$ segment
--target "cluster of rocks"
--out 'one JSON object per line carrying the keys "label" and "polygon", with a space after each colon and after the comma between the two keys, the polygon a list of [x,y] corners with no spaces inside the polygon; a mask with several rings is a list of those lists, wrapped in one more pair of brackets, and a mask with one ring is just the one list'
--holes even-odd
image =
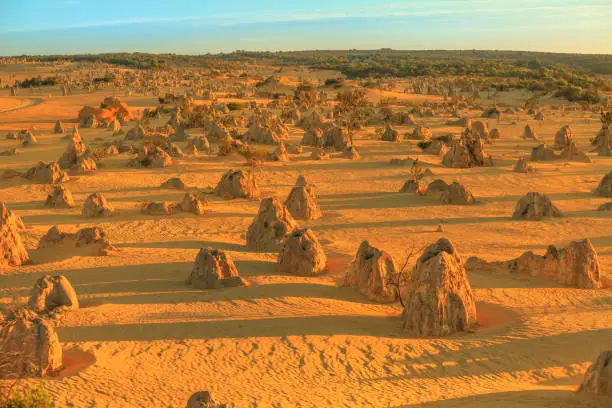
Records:
{"label": "cluster of rocks", "polygon": [[150,145],[142,145],[139,149],[136,157],[127,162],[129,167],[148,168],[160,168],[167,167],[173,164],[173,159],[165,150],[158,146]]}
{"label": "cluster of rocks", "polygon": [[531,158],[532,161],[551,161],[560,159],[568,161],[589,163],[592,161],[587,154],[577,148],[574,142],[570,141],[559,154],[545,144],[540,144],[532,149]]}
{"label": "cluster of rocks", "polygon": [[405,182],[405,183],[400,190],[400,193],[414,193],[416,194],[430,196],[439,198],[442,204],[461,205],[471,205],[477,203],[470,189],[466,186],[456,181],[449,184],[440,178],[433,181],[426,187],[423,186],[420,181],[413,178]]}
{"label": "cluster of rocks", "polygon": [[58,226],[53,226],[48,230],[46,234],[41,237],[38,244],[39,249],[61,247],[66,250],[81,248],[86,248],[96,255],[105,256],[111,254],[115,249],[111,244],[103,229],[99,227],[89,227],[78,230],[76,233],[62,232]]}
{"label": "cluster of rocks", "polygon": [[277,197],[266,198],[261,201],[259,211],[246,233],[246,244],[248,248],[259,250],[270,250],[272,251],[280,249],[286,237],[297,228],[297,224],[287,209]]}
{"label": "cluster of rocks", "polygon": [[601,287],[600,276],[600,268],[597,254],[589,239],[571,242],[569,247],[563,248],[557,248],[551,245],[543,256],[537,255],[530,251],[523,254],[516,261],[516,271],[534,276],[542,276],[559,283],[580,288],[595,289]]}
{"label": "cluster of rocks", "polygon": [[534,276],[539,276],[558,283],[584,289],[596,289],[601,287],[600,267],[597,252],[588,238],[583,240],[573,241],[566,248],[560,248],[550,245],[544,255],[538,255],[531,251],[527,251],[517,258],[506,261],[490,262],[474,257],[469,259],[464,266],[469,270],[473,271],[504,272],[513,274],[518,273]]}
{"label": "cluster of rocks", "polygon": [[79,173],[93,171],[97,169],[97,165],[94,159],[90,156],[90,152],[86,146],[76,127],[75,127],[69,144],[64,152],[58,161],[58,163],[62,169],[71,169],[74,171]]}
{"label": "cluster of rocks", "polygon": [[492,165],[492,160],[486,153],[484,147],[484,139],[480,132],[476,132],[471,129],[466,129],[463,133],[460,141],[452,145],[447,153],[443,156],[442,163],[444,166],[454,168],[463,168],[489,166]]}

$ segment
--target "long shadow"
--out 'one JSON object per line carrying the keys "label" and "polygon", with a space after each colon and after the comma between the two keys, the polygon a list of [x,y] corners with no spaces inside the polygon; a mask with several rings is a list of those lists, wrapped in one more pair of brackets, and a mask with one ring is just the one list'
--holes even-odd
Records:
{"label": "long shadow", "polygon": [[[335,230],[348,229],[371,228],[377,228],[413,226],[435,226],[440,224],[440,218],[436,218],[434,219],[416,219],[392,221],[371,222],[357,223],[312,226],[312,230]],[[509,217],[482,217],[460,218],[444,218],[444,224],[481,224],[493,222],[510,222],[514,220]]]}
{"label": "long shadow", "polygon": [[296,283],[255,285],[248,287],[231,288],[216,290],[202,290],[193,288],[184,282],[190,271],[186,271],[182,280],[164,280],[160,279],[148,281],[102,283],[75,287],[79,295],[88,295],[125,292],[127,295],[99,296],[86,298],[83,302],[83,306],[89,306],[103,304],[174,304],[202,302],[218,302],[251,301],[263,299],[269,300],[294,297],[298,298],[329,299],[360,304],[374,304],[351,288],[340,288],[332,286],[306,283]]}
{"label": "long shadow", "polygon": [[[389,361],[389,364],[403,365],[414,373],[413,377],[455,377],[464,375],[468,371],[471,376],[486,375],[502,372],[527,371],[561,364],[568,365],[595,359],[600,351],[606,347],[605,340],[612,338],[612,328],[569,333],[507,341],[502,343],[471,348],[467,343],[461,351],[441,352],[437,354],[427,354],[414,359]],[[386,377],[370,380],[374,382],[410,378],[411,374],[400,377]],[[444,363],[451,361],[457,364],[451,366]]]}
{"label": "long shadow", "polygon": [[[134,281],[139,282],[154,281],[159,283],[163,280],[178,281],[184,281],[192,266],[192,262],[175,262],[171,263],[130,265],[101,267],[79,269],[57,270],[52,272],[55,274],[62,274],[66,276],[75,287],[81,287],[76,293],[90,293],[85,288],[89,285],[94,285],[102,283],[112,283],[117,290],[116,292],[122,292],[121,283],[127,281]],[[28,274],[0,275],[0,288],[7,290],[23,288],[26,292],[34,285],[35,281],[47,272],[33,272]]]}
{"label": "long shadow", "polygon": [[531,390],[527,391],[519,391],[497,392],[488,394],[478,395],[460,398],[447,399],[439,401],[424,403],[419,403],[395,406],[390,406],[390,408],[411,408],[415,407],[432,408],[449,408],[500,407],[510,407],[549,408],[553,407],[598,408],[603,408],[611,406],[606,404],[612,404],[612,398],[600,397],[593,396],[588,394],[578,393],[566,390]]}
{"label": "long shadow", "polygon": [[137,242],[118,244],[114,246],[121,248],[170,248],[193,249],[197,249],[211,247],[213,248],[237,252],[250,252],[244,245],[217,241],[174,241],[152,242]]}
{"label": "long shadow", "polygon": [[[546,194],[553,202],[556,200],[586,199],[593,198],[593,194],[586,192],[574,192],[570,193],[566,193]],[[478,197],[478,199],[487,202],[517,202],[524,195],[506,195],[502,196]]]}
{"label": "long shadow", "polygon": [[359,194],[355,194],[355,199],[351,200],[339,200],[335,201],[329,200],[321,200],[320,204],[322,211],[331,210],[360,209],[389,208],[424,207],[440,205],[440,201],[432,197],[422,197],[411,194],[405,194],[397,192],[395,193],[381,193],[377,195],[372,195],[368,194],[365,198]]}
{"label": "long shadow", "polygon": [[[387,161],[369,161],[365,162],[357,160],[358,161],[345,160],[341,162],[339,161],[320,161],[314,162],[311,160],[307,159],[293,162],[295,161],[288,162],[286,168],[289,170],[298,167],[300,171],[309,170],[329,171],[334,170],[341,170],[358,172],[362,172],[366,170],[370,170],[384,168],[392,168]],[[408,169],[410,166],[403,166]],[[427,166],[432,166],[434,165],[427,164]]]}
{"label": "long shadow", "polygon": [[79,214],[69,214],[55,213],[47,214],[27,215],[21,216],[25,225],[63,225],[86,224],[96,225],[113,223],[149,220],[170,219],[192,219],[205,220],[207,216],[212,217],[226,218],[231,217],[252,218],[253,214],[232,213],[222,212],[216,212],[212,209],[200,216],[190,213],[178,211],[170,215],[156,216],[141,213],[138,207],[134,205],[134,208],[124,209],[120,209],[118,214],[111,217],[95,218],[86,218]]}
{"label": "long shadow", "polygon": [[44,199],[39,201],[16,202],[7,202],[6,204],[10,210],[17,210],[15,211],[24,210],[28,210],[41,209],[48,208],[44,206]]}
{"label": "long shadow", "polygon": [[372,336],[393,338],[400,337],[398,319],[394,317],[380,316],[310,316],[304,317],[222,320],[194,322],[160,323],[142,323],[115,325],[70,327],[59,327],[57,330],[59,338],[66,342],[107,341],[146,341],[180,339],[207,339],[296,336],[317,335],[327,336],[340,335]]}

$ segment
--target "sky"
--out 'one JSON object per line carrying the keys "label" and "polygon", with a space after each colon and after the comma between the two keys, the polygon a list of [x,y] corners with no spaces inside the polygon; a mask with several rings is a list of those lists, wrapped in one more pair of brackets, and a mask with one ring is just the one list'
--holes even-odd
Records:
{"label": "sky", "polygon": [[612,0],[384,0],[213,0],[0,0],[0,55],[70,54],[112,52],[141,52],[191,54],[230,52],[236,50],[270,51],[326,49],[368,49],[389,48],[405,50],[430,49],[483,49],[612,54]]}

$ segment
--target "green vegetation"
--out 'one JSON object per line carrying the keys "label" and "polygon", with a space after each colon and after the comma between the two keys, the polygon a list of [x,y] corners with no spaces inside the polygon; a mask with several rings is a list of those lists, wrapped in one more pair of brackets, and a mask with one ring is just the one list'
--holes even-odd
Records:
{"label": "green vegetation", "polygon": [[[455,83],[468,83],[473,82],[502,91],[512,88],[527,89],[533,91],[553,92],[572,101],[598,102],[600,96],[599,92],[612,90],[599,74],[612,74],[612,55],[596,55],[544,53],[538,52],[468,50],[446,51],[427,50],[421,51],[402,51],[387,49],[374,50],[318,51],[276,52],[261,52],[239,51],[229,53],[198,55],[155,54],[139,53],[90,54],[66,56],[40,56],[35,58],[41,61],[67,61],[111,64],[140,69],[168,69],[180,67],[207,68],[218,70],[235,68],[236,63],[252,63],[279,66],[302,66],[339,71],[349,78],[413,77],[430,76],[441,78],[455,77]],[[342,84],[342,79],[328,79],[325,84],[336,88]]]}
{"label": "green vegetation", "polygon": [[12,395],[1,402],[0,408],[48,408],[53,406],[52,401],[50,396],[41,385],[36,386],[20,393],[14,392]]}
{"label": "green vegetation", "polygon": [[50,77],[44,78],[37,76],[38,77],[27,78],[20,81],[16,81],[16,87],[26,88],[35,87],[48,86],[57,85],[57,77]]}

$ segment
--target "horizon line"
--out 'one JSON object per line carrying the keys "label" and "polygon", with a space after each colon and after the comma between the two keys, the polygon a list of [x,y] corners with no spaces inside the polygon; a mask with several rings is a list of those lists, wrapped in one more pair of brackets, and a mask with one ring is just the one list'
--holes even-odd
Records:
{"label": "horizon line", "polygon": [[541,51],[514,49],[459,48],[442,48],[438,49],[434,48],[422,49],[396,49],[388,47],[380,47],[382,48],[362,49],[357,48],[337,49],[305,49],[283,50],[258,50],[238,49],[227,52],[185,53],[160,52],[144,51],[111,51],[91,53],[70,53],[64,54],[60,53],[36,54],[0,55],[0,58],[39,57],[66,57],[89,56],[99,56],[111,54],[138,54],[161,55],[184,56],[197,57],[227,55],[241,52],[250,53],[268,53],[317,52],[378,52],[382,51],[391,52],[495,52],[530,53],[565,55],[602,56],[612,56],[612,53],[595,53],[569,52]]}

